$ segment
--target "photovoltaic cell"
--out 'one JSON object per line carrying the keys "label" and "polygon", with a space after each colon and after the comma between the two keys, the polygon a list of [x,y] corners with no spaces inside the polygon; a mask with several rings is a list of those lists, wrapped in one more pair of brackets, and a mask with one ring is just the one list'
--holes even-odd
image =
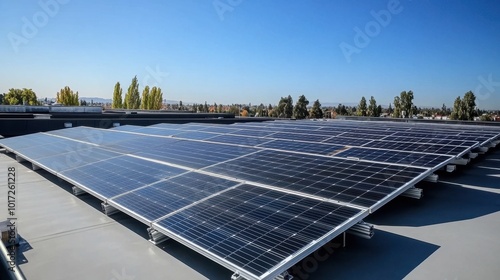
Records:
{"label": "photovoltaic cell", "polygon": [[362,148],[352,147],[342,152],[335,154],[335,156],[348,158],[351,157],[373,161],[377,162],[381,162],[403,164],[413,166],[417,166],[421,167],[432,168],[439,165],[452,159],[454,157],[448,156],[443,156],[427,154],[405,152],[389,150],[383,150]]}
{"label": "photovoltaic cell", "polygon": [[267,189],[247,185],[243,185],[201,202],[155,223],[156,227],[166,230],[177,237],[188,241],[226,260],[259,277],[288,257],[322,237],[350,218],[358,214],[360,210]]}
{"label": "photovoltaic cell", "polygon": [[254,137],[248,136],[244,136],[232,135],[224,134],[226,135],[221,135],[217,136],[207,139],[207,141],[214,142],[232,144],[242,145],[253,146],[257,146],[264,143],[271,141],[273,141],[271,139]]}
{"label": "photovoltaic cell", "polygon": [[308,153],[315,154],[328,155],[337,151],[344,149],[344,146],[318,143],[302,142],[297,141],[281,140],[274,140],[264,144],[259,147],[277,149],[287,151],[292,151]]}
{"label": "photovoltaic cell", "polygon": [[64,171],[60,174],[73,182],[76,182],[83,187],[92,191],[103,198],[109,198],[155,182],[185,172],[185,170],[129,156],[122,156],[100,161],[95,163]]}
{"label": "photovoltaic cell", "polygon": [[193,172],[190,172],[185,174],[152,184],[152,185],[118,196],[112,199],[113,202],[141,216],[148,221],[151,222],[197,201],[224,190],[237,185],[237,182]]}
{"label": "photovoltaic cell", "polygon": [[338,201],[369,207],[373,206],[379,201],[415,178],[427,172],[427,169],[405,166],[399,166],[342,159],[289,153],[277,151],[264,150],[251,155],[205,168],[205,170],[234,178],[300,192]]}
{"label": "photovoltaic cell", "polygon": [[453,146],[438,144],[427,144],[399,142],[383,141],[378,141],[376,140],[371,142],[364,145],[366,147],[377,148],[402,151],[414,152],[429,153],[445,155],[458,155],[462,153],[466,152],[471,148],[464,146]]}
{"label": "photovoltaic cell", "polygon": [[178,141],[176,142],[158,146],[153,149],[149,149],[135,153],[136,155],[175,164],[196,169],[201,168],[221,162],[254,152],[256,149],[247,147],[243,147],[201,142],[185,141]]}

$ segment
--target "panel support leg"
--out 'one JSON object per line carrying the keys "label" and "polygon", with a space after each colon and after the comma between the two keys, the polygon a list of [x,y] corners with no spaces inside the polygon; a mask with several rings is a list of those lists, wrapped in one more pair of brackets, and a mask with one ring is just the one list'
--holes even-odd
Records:
{"label": "panel support leg", "polygon": [[148,233],[150,237],[149,241],[154,244],[157,245],[169,239],[167,236],[156,230],[152,228],[148,228]]}
{"label": "panel support leg", "polygon": [[73,186],[72,189],[74,195],[77,196],[84,194],[86,194],[86,192],[78,187],[77,186]]}
{"label": "panel support leg", "polygon": [[25,162],[27,160],[23,158],[18,155],[16,155],[16,161],[20,163],[23,162]]}
{"label": "panel support leg", "polygon": [[118,209],[115,208],[105,202],[101,203],[102,208],[104,212],[107,216],[109,216],[118,212]]}

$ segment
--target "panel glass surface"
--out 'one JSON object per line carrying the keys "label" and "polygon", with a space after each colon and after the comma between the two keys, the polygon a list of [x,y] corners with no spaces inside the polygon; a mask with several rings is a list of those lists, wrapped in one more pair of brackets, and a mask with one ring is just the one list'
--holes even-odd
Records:
{"label": "panel glass surface", "polygon": [[147,150],[135,153],[137,155],[158,160],[180,165],[194,169],[201,168],[228,160],[254,152],[256,149],[247,147],[235,146],[212,143],[190,141],[186,140],[184,141],[178,141],[171,144],[161,145],[154,148],[156,149],[147,149]]}
{"label": "panel glass surface", "polygon": [[348,158],[351,157],[373,161],[380,162],[395,163],[428,168],[432,168],[441,165],[446,162],[453,158],[452,156],[445,156],[416,153],[388,150],[369,149],[365,148],[352,147],[342,152],[335,154],[335,156]]}
{"label": "panel glass surface", "polygon": [[151,185],[119,196],[112,199],[112,201],[133,212],[141,216],[145,219],[151,222],[175,211],[190,204],[231,187],[235,186],[239,183],[237,182],[193,172],[189,172]]}
{"label": "panel glass surface", "polygon": [[156,225],[193,244],[199,246],[225,260],[240,267],[256,276],[260,276],[279,263],[306,246],[319,239],[361,211],[356,209],[253,186],[243,185],[225,192],[179,212],[160,221]]}
{"label": "panel glass surface", "polygon": [[256,146],[273,140],[265,138],[260,138],[248,136],[228,135],[220,135],[207,139],[207,141],[214,142],[223,143],[234,144],[252,146]]}
{"label": "panel glass surface", "polygon": [[64,171],[61,174],[72,181],[79,184],[105,198],[109,198],[158,181],[185,172],[185,170],[129,156],[122,156],[97,162],[77,168]]}
{"label": "panel glass surface", "polygon": [[276,149],[288,151],[292,151],[308,153],[315,154],[327,155],[331,154],[336,151],[344,149],[344,146],[318,143],[305,142],[284,140],[275,140],[264,144],[259,147]]}
{"label": "panel glass surface", "polygon": [[422,174],[427,173],[427,169],[366,162],[337,158],[287,153],[278,151],[264,150],[249,156],[240,158],[206,168],[205,170],[235,178],[305,193],[329,199],[355,204],[366,207],[372,206],[399,188]]}

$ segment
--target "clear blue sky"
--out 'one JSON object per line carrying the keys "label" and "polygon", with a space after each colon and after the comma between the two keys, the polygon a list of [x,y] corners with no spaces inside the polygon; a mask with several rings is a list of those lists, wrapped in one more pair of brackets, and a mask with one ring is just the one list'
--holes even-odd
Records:
{"label": "clear blue sky", "polygon": [[[32,88],[39,97],[54,97],[59,89],[67,85],[80,92],[80,96],[111,98],[114,85],[119,80],[125,91],[134,75],[138,76],[141,91],[145,84],[161,86],[166,99],[188,102],[274,104],[283,96],[290,94],[295,100],[302,93],[311,101],[317,99],[323,103],[358,102],[361,96],[374,96],[379,104],[388,105],[402,90],[414,90],[416,106],[452,106],[453,100],[469,90],[476,91],[480,108],[500,108],[500,1],[401,1],[392,11],[390,20],[384,17],[383,27],[370,12],[387,11],[393,1],[355,0],[351,1],[257,0],[94,1],[60,0],[22,1],[0,0],[0,64],[0,92],[6,92],[10,88]],[[369,41],[355,40],[357,27],[365,33],[368,26]],[[356,47],[356,52],[346,56],[340,45]],[[52,3],[47,11],[39,3]],[[213,2],[219,3],[219,13]]]}

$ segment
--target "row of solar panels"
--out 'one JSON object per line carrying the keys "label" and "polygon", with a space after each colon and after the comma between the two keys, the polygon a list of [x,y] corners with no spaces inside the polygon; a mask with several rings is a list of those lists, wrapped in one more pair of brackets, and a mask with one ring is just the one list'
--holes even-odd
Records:
{"label": "row of solar panels", "polygon": [[[49,171],[156,229],[250,279],[265,279],[272,278],[333,238],[394,197],[432,173],[434,169],[446,164],[449,160],[479,145],[464,146],[454,154],[426,154],[421,152],[409,153],[379,149],[358,148],[360,161],[338,157],[344,151],[357,151],[353,146],[332,146],[331,150],[322,150],[323,144],[313,141],[302,141],[237,135],[274,133],[274,126],[283,128],[283,133],[291,134],[311,124],[306,122],[274,123],[223,126],[207,125],[159,125],[152,127],[125,126],[110,130],[104,130],[80,127],[1,140],[0,144],[18,155]],[[222,143],[210,139],[229,137],[230,141]],[[274,146],[264,148],[263,144],[275,142]],[[495,141],[499,134],[490,137],[487,141]],[[428,167],[424,168],[406,165],[409,163]]]}

